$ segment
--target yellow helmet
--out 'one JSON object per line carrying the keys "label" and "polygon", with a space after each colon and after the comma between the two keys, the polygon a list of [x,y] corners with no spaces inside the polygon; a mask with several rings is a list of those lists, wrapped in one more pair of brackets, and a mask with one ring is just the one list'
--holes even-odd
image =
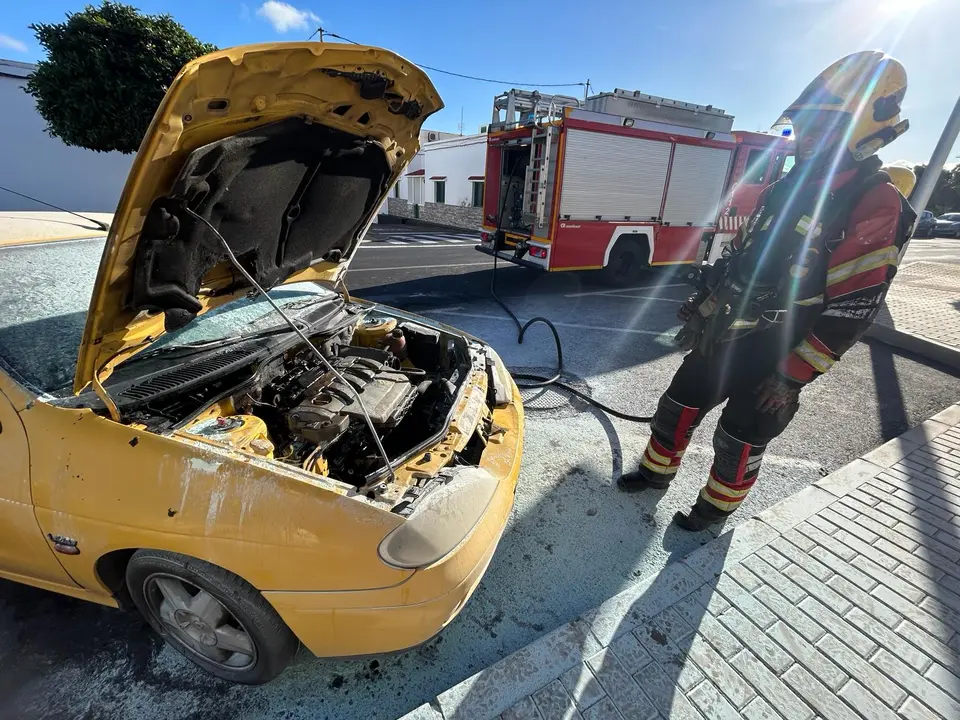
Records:
{"label": "yellow helmet", "polygon": [[891,181],[905,198],[909,198],[916,184],[917,180],[915,173],[907,167],[900,165],[886,165],[881,168],[890,178]]}
{"label": "yellow helmet", "polygon": [[879,149],[893,141],[908,129],[909,121],[898,118],[907,86],[907,78],[905,70],[900,62],[880,51],[863,51],[846,56],[825,69],[783,113],[778,125],[791,124],[798,114],[811,111],[846,112],[852,119],[846,134],[847,147],[857,162],[875,154]]}

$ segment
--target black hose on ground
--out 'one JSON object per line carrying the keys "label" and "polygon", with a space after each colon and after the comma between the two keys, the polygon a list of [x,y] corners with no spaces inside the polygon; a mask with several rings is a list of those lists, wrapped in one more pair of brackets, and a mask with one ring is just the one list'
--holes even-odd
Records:
{"label": "black hose on ground", "polygon": [[[614,417],[627,421],[641,423],[648,423],[652,421],[652,416],[631,415],[610,407],[560,380],[563,373],[563,354],[561,341],[557,329],[549,319],[538,315],[522,324],[517,316],[498,295],[496,291],[496,282],[499,249],[497,245],[502,234],[501,230],[502,218],[510,183],[508,183],[508,190],[502,199],[497,226],[497,232],[494,238],[494,264],[491,276],[490,295],[510,317],[518,328],[518,344],[522,344],[527,330],[536,323],[542,323],[548,326],[553,336],[557,355],[557,371],[550,377],[527,373],[510,372],[515,381],[522,380],[529,382],[516,384],[522,389],[549,387],[558,388],[581,399],[589,404]],[[511,181],[517,164],[516,160],[510,174]]]}

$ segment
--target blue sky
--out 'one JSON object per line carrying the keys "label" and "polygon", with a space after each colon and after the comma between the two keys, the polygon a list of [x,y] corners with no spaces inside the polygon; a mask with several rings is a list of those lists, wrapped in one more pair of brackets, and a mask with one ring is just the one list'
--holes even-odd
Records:
{"label": "blue sky", "polygon": [[[957,34],[960,0],[592,0],[560,0],[531,4],[502,0],[467,3],[434,2],[404,3],[388,0],[357,2],[230,0],[144,0],[132,3],[147,13],[169,12],[197,37],[222,47],[260,41],[306,39],[317,25],[360,42],[385,46],[416,62],[458,72],[511,81],[542,83],[580,82],[589,78],[595,91],[623,88],[721,107],[736,116],[735,128],[754,130],[768,127],[811,78],[834,60],[855,50],[880,48],[902,60],[911,78],[903,115],[911,120],[911,130],[881,153],[884,160],[926,161],[960,92],[960,38]],[[0,19],[0,57],[26,61],[40,60],[41,52],[27,26],[31,23],[61,21],[66,12],[81,9],[83,1],[35,0],[6,3]],[[431,73],[447,107],[427,122],[430,128],[456,132],[463,112],[465,134],[489,120],[491,98],[504,87]],[[960,144],[950,158],[956,162]]]}

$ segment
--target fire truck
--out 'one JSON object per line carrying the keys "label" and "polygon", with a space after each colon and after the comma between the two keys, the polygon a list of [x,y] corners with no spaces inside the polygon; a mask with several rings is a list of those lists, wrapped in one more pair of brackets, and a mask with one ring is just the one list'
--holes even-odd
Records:
{"label": "fire truck", "polygon": [[795,158],[790,134],[732,131],[734,117],[720,109],[623,90],[598,94],[584,99],[512,89],[494,99],[493,117],[488,133],[480,251],[520,265],[546,271],[603,270],[610,282],[623,285],[635,282],[649,266],[688,264],[716,257],[754,209],[761,189],[790,170]]}

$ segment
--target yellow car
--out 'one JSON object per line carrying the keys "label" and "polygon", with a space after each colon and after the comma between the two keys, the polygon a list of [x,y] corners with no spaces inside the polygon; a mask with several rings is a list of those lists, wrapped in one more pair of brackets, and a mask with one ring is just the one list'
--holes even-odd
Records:
{"label": "yellow car", "polygon": [[[474,337],[422,318],[349,298],[342,277],[377,209],[416,152],[422,121],[443,105],[424,72],[389,51],[362,46],[295,43],[254,45],[217,52],[189,63],[174,80],[140,147],[103,251],[85,319],[57,311],[64,296],[78,291],[78,271],[57,244],[35,249],[45,260],[20,279],[24,289],[0,319],[0,576],[109,606],[135,605],[166,641],[202,668],[231,681],[262,684],[282,672],[301,643],[318,656],[356,656],[407,649],[430,639],[458,614],[487,569],[512,507],[521,456],[523,415],[518,390],[496,353]],[[72,344],[77,363],[59,361]]]}

